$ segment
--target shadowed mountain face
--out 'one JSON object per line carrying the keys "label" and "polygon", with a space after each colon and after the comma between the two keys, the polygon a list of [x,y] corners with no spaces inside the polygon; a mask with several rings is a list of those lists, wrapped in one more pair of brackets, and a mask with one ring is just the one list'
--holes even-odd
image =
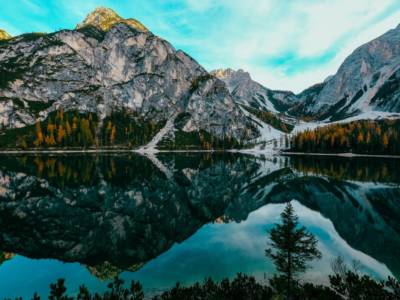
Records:
{"label": "shadowed mountain face", "polygon": [[368,164],[362,159],[303,158],[297,157],[256,158],[251,156],[219,154],[199,154],[183,155],[164,154],[157,156],[145,157],[137,155],[99,156],[0,156],[0,242],[4,251],[34,258],[53,258],[69,262],[79,262],[89,266],[89,270],[97,276],[106,278],[123,270],[135,271],[152,259],[167,251],[176,243],[181,243],[193,235],[204,225],[211,222],[240,222],[246,220],[250,213],[269,203],[280,203],[293,199],[312,210],[317,211],[332,222],[339,235],[352,247],[384,263],[398,277],[400,273],[400,261],[397,254],[400,244],[400,190],[398,186],[400,179],[396,171],[400,167],[397,161],[378,160]]}

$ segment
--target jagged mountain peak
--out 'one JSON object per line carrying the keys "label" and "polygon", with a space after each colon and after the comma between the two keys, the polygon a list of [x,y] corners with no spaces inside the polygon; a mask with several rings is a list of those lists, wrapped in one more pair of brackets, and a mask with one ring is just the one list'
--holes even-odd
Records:
{"label": "jagged mountain peak", "polygon": [[275,91],[267,88],[252,79],[249,73],[241,69],[235,70],[228,68],[226,69],[218,69],[210,72],[216,77],[225,82],[229,90],[237,102],[243,105],[255,108],[259,110],[267,111],[275,113],[285,112],[292,104],[296,100],[295,96],[292,92],[282,91]]}
{"label": "jagged mountain peak", "polygon": [[[132,124],[147,124],[154,129],[148,138],[134,141],[134,146],[145,146],[150,142],[151,147],[159,146],[159,142],[169,145],[179,138],[178,142],[186,143],[186,136],[197,136],[200,131],[206,131],[211,135],[219,139],[228,137],[239,141],[257,138],[259,132],[234,101],[224,83],[211,75],[193,59],[182,51],[177,51],[170,43],[148,32],[133,30],[112,10],[100,8],[87,17],[83,23],[78,26],[79,30],[62,30],[46,36],[31,34],[11,42],[1,42],[0,73],[5,76],[0,76],[0,130],[30,127],[38,121],[45,123],[56,113],[94,114],[93,120],[100,129],[91,135],[98,136],[106,124],[104,120],[113,118],[124,111],[124,122]],[[127,132],[121,123],[116,125],[115,132]],[[179,133],[174,135],[175,118],[179,124]],[[106,30],[107,22],[116,24],[110,30]],[[154,135],[159,130],[162,135]],[[210,147],[203,143],[200,147]],[[125,138],[119,143],[125,143]],[[149,139],[154,137],[156,142]]]}
{"label": "jagged mountain peak", "polygon": [[0,40],[6,40],[11,38],[12,36],[9,34],[4,30],[0,29]]}
{"label": "jagged mountain peak", "polygon": [[399,88],[400,66],[400,27],[398,26],[394,29],[390,30],[382,35],[371,41],[362,45],[356,49],[347,57],[338,70],[336,74],[325,81],[322,89],[313,97],[311,97],[305,108],[306,114],[317,116],[321,119],[325,119],[333,121],[342,119],[351,116],[372,111],[381,111],[398,112],[400,111],[398,86]]}
{"label": "jagged mountain peak", "polygon": [[251,80],[251,77],[249,73],[241,69],[237,70],[231,69],[232,68],[228,68],[224,69],[218,69],[211,71],[211,75],[212,74],[216,77],[222,80],[227,79],[234,77],[239,77],[243,79],[246,77],[246,78]]}
{"label": "jagged mountain peak", "polygon": [[107,31],[116,24],[123,23],[128,25],[140,31],[144,31],[145,32],[149,31],[142,23],[137,20],[131,18],[125,19],[121,17],[113,10],[109,8],[103,7],[97,7],[93,12],[89,13],[83,22],[77,25],[77,29],[87,26],[93,26],[98,28],[104,31]]}

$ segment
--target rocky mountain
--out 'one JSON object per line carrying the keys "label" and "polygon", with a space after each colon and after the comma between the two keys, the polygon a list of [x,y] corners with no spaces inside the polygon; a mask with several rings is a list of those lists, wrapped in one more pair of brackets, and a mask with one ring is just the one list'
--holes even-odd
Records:
{"label": "rocky mountain", "polygon": [[285,91],[276,91],[268,89],[252,79],[249,73],[242,70],[241,69],[236,71],[228,68],[229,69],[221,69],[210,72],[215,76],[225,82],[235,101],[244,105],[260,110],[266,110],[275,113],[280,113],[285,111],[296,103],[297,99],[294,93]]}
{"label": "rocky mountain", "polygon": [[400,112],[399,96],[400,26],[355,50],[345,61],[336,74],[296,95],[292,92],[271,90],[254,81],[246,71],[217,70],[210,73],[184,52],[176,49],[168,42],[155,35],[136,19],[123,19],[110,9],[98,8],[73,30],[63,30],[49,34],[37,33],[25,34],[12,38],[6,33],[0,30],[0,135],[0,148],[65,147],[113,147],[178,149],[182,148],[203,149],[236,147],[249,143],[278,140],[283,134],[291,132],[299,118],[333,121],[373,111],[384,112]]}
{"label": "rocky mountain", "polygon": [[373,111],[396,112],[400,112],[400,25],[398,27],[367,43],[356,49],[343,63],[336,74],[325,81],[322,85],[318,86],[320,90],[314,95],[308,94],[309,98],[304,103],[304,112],[307,114],[317,116],[322,119],[336,120],[362,113]]}
{"label": "rocky mountain", "polygon": [[[0,122],[3,132],[20,128],[17,135],[25,134],[22,143],[31,146],[29,139],[32,132],[25,133],[38,121],[51,120],[41,126],[53,125],[56,112],[75,112],[81,114],[94,114],[90,118],[97,120],[95,124],[88,124],[93,129],[90,137],[77,120],[77,127],[83,128],[79,138],[87,135],[94,144],[105,138],[97,136],[101,129],[112,121],[107,119],[118,113],[122,113],[127,120],[121,124],[121,118],[117,116],[110,126],[110,132],[116,132],[117,137],[122,132],[136,132],[141,128],[161,128],[167,121],[184,115],[185,122],[182,126],[181,135],[198,135],[202,131],[207,132],[212,140],[228,138],[238,140],[254,138],[259,134],[252,123],[239,108],[223,82],[210,74],[194,60],[184,52],[176,49],[168,42],[150,32],[138,21],[131,19],[124,20],[110,9],[98,8],[73,30],[63,30],[48,34],[25,34],[0,43]],[[46,133],[50,145],[58,145],[57,138],[59,133],[51,130]],[[136,120],[137,128],[129,128],[130,119]],[[65,129],[67,125],[64,118],[64,123],[56,123],[55,130],[58,130],[60,125]],[[120,140],[129,139],[129,134],[122,136]]]}
{"label": "rocky mountain", "polygon": [[309,117],[320,120],[331,121],[340,120],[352,116],[373,111],[392,112],[400,112],[400,25],[394,29],[355,50],[343,63],[336,74],[327,78],[324,82],[313,86],[296,95],[290,92],[273,91],[251,80],[250,75],[242,70],[236,71],[230,69],[214,71],[215,75],[226,83],[235,100],[258,109],[266,110],[275,113],[284,113],[296,117]]}
{"label": "rocky mountain", "polygon": [[92,26],[96,27],[101,30],[106,31],[110,30],[113,26],[119,23],[124,23],[137,30],[144,32],[150,31],[141,23],[138,20],[129,18],[130,19],[124,19],[119,16],[116,12],[109,8],[99,7],[94,10],[93,12],[88,15],[82,23],[77,25],[77,29],[83,28],[87,26]]}

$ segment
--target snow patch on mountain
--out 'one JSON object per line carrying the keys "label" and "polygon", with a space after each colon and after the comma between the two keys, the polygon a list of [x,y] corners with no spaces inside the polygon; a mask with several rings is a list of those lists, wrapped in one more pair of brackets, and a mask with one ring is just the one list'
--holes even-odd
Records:
{"label": "snow patch on mountain", "polygon": [[377,121],[375,120],[394,119],[400,119],[400,113],[396,113],[376,111],[368,111],[370,112],[365,112],[355,116],[344,119],[339,121],[329,122],[324,121],[310,122],[304,122],[300,121],[294,128],[291,134],[295,135],[295,134],[309,130],[313,130],[320,127],[323,127],[335,124],[344,124],[357,121],[366,120],[370,120]]}

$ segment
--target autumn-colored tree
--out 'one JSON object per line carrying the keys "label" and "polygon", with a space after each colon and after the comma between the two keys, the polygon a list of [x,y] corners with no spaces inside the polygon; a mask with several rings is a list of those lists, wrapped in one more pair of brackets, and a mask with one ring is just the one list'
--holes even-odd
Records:
{"label": "autumn-colored tree", "polygon": [[310,152],[310,151],[323,152],[350,152],[374,154],[400,154],[400,140],[398,132],[400,132],[400,121],[392,120],[387,120],[373,121],[370,120],[366,121],[358,121],[342,124],[333,124],[302,132],[292,137],[292,150]]}
{"label": "autumn-colored tree", "polygon": [[110,137],[110,144],[114,144],[116,136],[116,127],[114,126],[113,125],[111,130]]}
{"label": "autumn-colored tree", "polygon": [[382,142],[384,146],[384,148],[387,148],[389,144],[389,140],[388,135],[387,133],[384,133],[382,140]]}
{"label": "autumn-colored tree", "polygon": [[62,143],[65,136],[66,132],[63,126],[64,125],[59,125],[57,132],[57,143],[61,144]]}
{"label": "autumn-colored tree", "polygon": [[79,120],[78,120],[77,116],[74,116],[72,126],[72,131],[76,131],[78,128],[78,124]]}
{"label": "autumn-colored tree", "polygon": [[34,143],[36,147],[38,147],[42,145],[44,141],[44,139],[41,127],[40,122],[36,122],[35,126],[36,130],[36,139]]}
{"label": "autumn-colored tree", "polygon": [[56,141],[55,140],[54,135],[52,132],[50,135],[46,135],[45,138],[45,144],[48,146],[52,146],[56,145]]}
{"label": "autumn-colored tree", "polygon": [[358,144],[359,144],[363,143],[364,139],[364,137],[362,133],[360,132],[357,137],[357,140]]}

